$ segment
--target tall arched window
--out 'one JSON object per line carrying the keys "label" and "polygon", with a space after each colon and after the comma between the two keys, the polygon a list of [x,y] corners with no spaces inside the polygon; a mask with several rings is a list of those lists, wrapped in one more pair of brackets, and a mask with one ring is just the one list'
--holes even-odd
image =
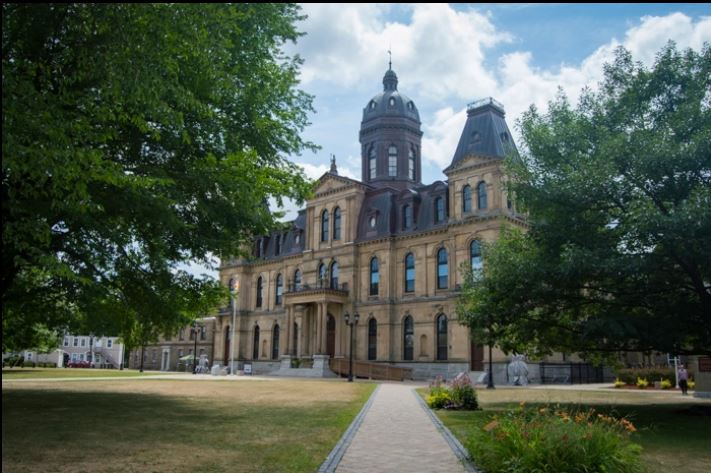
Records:
{"label": "tall arched window", "polygon": [[435,198],[435,223],[442,223],[445,219],[445,211],[444,200],[442,196]]}
{"label": "tall arched window", "polygon": [[370,262],[370,286],[369,295],[373,296],[377,296],[379,293],[379,265],[377,257],[373,257]]}
{"label": "tall arched window", "polygon": [[415,261],[414,257],[412,253],[408,253],[405,258],[405,292],[414,292],[415,288]]}
{"label": "tall arched window", "polygon": [[319,265],[318,272],[319,286],[323,286],[327,283],[326,278],[326,265],[322,263],[322,264]]}
{"label": "tall arched window", "polygon": [[302,280],[302,274],[300,269],[297,269],[294,274],[294,286],[293,290],[298,292],[301,288]]}
{"label": "tall arched window", "polygon": [[257,309],[262,307],[263,299],[263,278],[260,276],[257,281],[256,294],[256,305]]}
{"label": "tall arched window", "polygon": [[275,304],[277,305],[281,305],[282,301],[283,291],[283,278],[281,273],[277,275],[276,279],[276,283]]}
{"label": "tall arched window", "polygon": [[371,318],[368,323],[368,360],[376,360],[377,356],[377,322],[375,318]]}
{"label": "tall arched window", "polygon": [[473,272],[475,276],[481,273],[482,268],[481,245],[479,241],[475,240],[470,243],[470,255],[471,267]]}
{"label": "tall arched window", "polygon": [[413,209],[411,205],[407,204],[403,206],[403,229],[408,229],[412,227],[413,223]]}
{"label": "tall arched window", "polygon": [[260,334],[260,330],[258,325],[255,325],[253,337],[253,360],[257,360],[259,357],[259,350]]}
{"label": "tall arched window", "polygon": [[321,241],[325,242],[328,241],[329,237],[329,214],[327,210],[322,211],[321,226]]}
{"label": "tall arched window", "polygon": [[371,147],[369,151],[369,155],[368,159],[369,165],[369,178],[373,180],[376,176],[377,167],[376,166],[377,163],[376,158],[376,152],[375,147]]}
{"label": "tall arched window", "polygon": [[463,212],[468,213],[466,212],[471,212],[472,208],[472,202],[471,188],[469,185],[465,185],[462,190],[462,196],[463,200],[462,203],[462,208]]}
{"label": "tall arched window", "polygon": [[393,177],[397,176],[397,146],[391,145],[388,150],[388,176]]}
{"label": "tall arched window", "polygon": [[415,179],[415,153],[414,151],[411,147],[408,154],[408,175],[409,179],[414,181]]}
{"label": "tall arched window", "polygon": [[411,316],[407,316],[403,322],[403,346],[404,350],[403,356],[403,360],[410,361],[408,360],[413,360],[414,348],[414,327],[413,320]]}
{"label": "tall arched window", "polygon": [[340,240],[341,236],[341,211],[339,207],[336,207],[333,212],[333,240]]}
{"label": "tall arched window", "polygon": [[437,252],[437,289],[446,289],[448,286],[448,260],[447,253],[446,249],[442,248]]}
{"label": "tall arched window", "polygon": [[337,262],[334,261],[331,265],[330,270],[330,287],[333,289],[338,289],[338,284],[339,270]]}
{"label": "tall arched window", "polygon": [[478,199],[478,209],[487,209],[487,197],[486,184],[483,180],[477,185]]}
{"label": "tall arched window", "polygon": [[447,318],[445,314],[440,314],[437,318],[436,322],[437,326],[437,360],[447,360],[448,356],[448,335]]}
{"label": "tall arched window", "polygon": [[276,324],[273,329],[272,336],[272,357],[271,355],[272,360],[277,360],[279,356],[279,344],[280,332],[280,328],[278,324]]}

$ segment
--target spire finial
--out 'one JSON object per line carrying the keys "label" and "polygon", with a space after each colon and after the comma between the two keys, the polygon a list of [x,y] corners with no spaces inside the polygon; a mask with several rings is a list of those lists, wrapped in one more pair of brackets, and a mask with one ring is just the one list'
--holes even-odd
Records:
{"label": "spire finial", "polygon": [[336,165],[336,159],[335,154],[331,153],[331,157],[330,162],[331,160],[330,171],[328,171],[332,174],[338,175],[338,173]]}
{"label": "spire finial", "polygon": [[389,69],[387,70],[392,70],[392,58],[391,45],[387,51],[389,55]]}

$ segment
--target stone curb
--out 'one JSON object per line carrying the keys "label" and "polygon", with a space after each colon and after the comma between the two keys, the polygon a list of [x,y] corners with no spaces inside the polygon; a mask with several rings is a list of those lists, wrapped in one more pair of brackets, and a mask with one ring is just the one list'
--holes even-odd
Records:
{"label": "stone curb", "polygon": [[316,472],[319,473],[334,473],[347,449],[350,445],[353,439],[364,419],[376,396],[382,385],[378,384],[365,404],[326,459]]}
{"label": "stone curb", "polygon": [[411,392],[416,398],[420,405],[443,437],[463,466],[467,473],[482,473],[470,461],[467,451],[459,441],[428,406],[419,394],[413,389]]}

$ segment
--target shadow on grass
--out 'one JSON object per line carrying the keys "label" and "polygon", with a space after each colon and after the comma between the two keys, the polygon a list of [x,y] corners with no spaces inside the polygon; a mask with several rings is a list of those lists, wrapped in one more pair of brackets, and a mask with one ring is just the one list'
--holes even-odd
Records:
{"label": "shadow on grass", "polygon": [[3,471],[171,471],[315,471],[328,453],[361,405],[349,407],[326,403],[319,409],[230,403],[228,399],[187,397],[181,400],[179,391],[169,396],[138,393],[84,392],[79,391],[19,389],[3,390],[2,402],[3,428]]}

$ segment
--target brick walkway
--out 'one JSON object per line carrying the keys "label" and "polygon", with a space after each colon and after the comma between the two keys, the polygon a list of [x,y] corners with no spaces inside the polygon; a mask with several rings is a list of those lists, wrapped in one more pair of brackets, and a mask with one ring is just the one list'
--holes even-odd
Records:
{"label": "brick walkway", "polygon": [[336,473],[376,472],[383,473],[391,472],[396,473],[406,472],[411,473],[453,472],[464,473],[465,469],[417,400],[412,386],[397,384],[382,384],[376,394],[372,404],[355,436],[336,469]]}

